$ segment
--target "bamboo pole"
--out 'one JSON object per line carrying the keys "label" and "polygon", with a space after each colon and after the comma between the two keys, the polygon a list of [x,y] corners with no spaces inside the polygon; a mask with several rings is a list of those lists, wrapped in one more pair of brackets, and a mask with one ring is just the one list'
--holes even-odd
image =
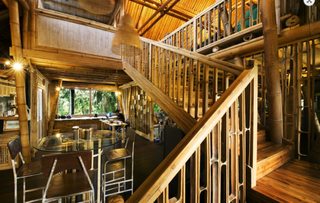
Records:
{"label": "bamboo pole", "polygon": [[[242,56],[263,51],[264,47],[264,42],[263,37],[258,37],[258,38],[250,40],[251,41],[246,42],[227,48],[207,56],[211,58],[219,59],[231,57],[237,55]],[[320,34],[320,21],[317,21],[312,23],[298,27],[299,28],[288,29],[282,30],[280,36],[279,34],[278,43],[280,46],[284,45],[288,43],[293,43],[296,41],[301,40],[305,38],[311,38],[315,36]]]}
{"label": "bamboo pole", "polygon": [[23,44],[23,48],[28,48],[28,25],[29,11],[25,10],[23,12],[23,42],[22,40]]}
{"label": "bamboo pole", "polygon": [[29,48],[32,49],[35,47],[36,29],[36,24],[35,7],[35,0],[31,0],[29,1],[31,6],[30,7],[30,20],[28,24],[29,40],[28,39],[29,44]]}
{"label": "bamboo pole", "polygon": [[267,87],[268,109],[269,109],[269,122],[270,138],[272,142],[278,143],[282,143],[283,129],[282,100],[281,95],[280,80],[278,60],[278,42],[276,21],[275,14],[275,5],[274,0],[267,1],[263,0],[263,7],[262,5],[263,10],[262,14],[263,26],[264,43],[265,59],[266,81]]}
{"label": "bamboo pole", "polygon": [[[32,99],[31,104],[32,102],[31,109],[31,130],[30,141],[32,142],[37,141],[37,137],[38,133],[37,128],[37,91],[37,71],[36,71],[33,69],[32,68],[31,75],[31,79]],[[31,150],[32,152],[34,151],[32,150]]]}
{"label": "bamboo pole", "polygon": [[[17,95],[17,101],[19,120],[20,129],[20,133],[22,148],[22,153],[27,164],[31,161],[30,151],[29,136],[27,118],[26,101],[25,90],[25,74],[23,70],[19,71],[15,71],[15,80]],[[22,63],[23,61],[21,45],[20,27],[18,2],[15,0],[8,0],[8,6],[9,10],[10,22],[11,35],[12,45],[13,57],[16,62]]]}
{"label": "bamboo pole", "polygon": [[[49,123],[48,128],[48,132],[47,136],[52,135],[54,124],[55,119],[56,109],[58,105],[58,101],[59,95],[60,90],[56,90],[55,93],[54,97],[51,99],[52,103],[51,107]],[[57,87],[59,87],[61,90],[62,84],[62,80],[60,80],[62,79],[58,80],[56,88]],[[54,85],[53,87],[55,88]]]}

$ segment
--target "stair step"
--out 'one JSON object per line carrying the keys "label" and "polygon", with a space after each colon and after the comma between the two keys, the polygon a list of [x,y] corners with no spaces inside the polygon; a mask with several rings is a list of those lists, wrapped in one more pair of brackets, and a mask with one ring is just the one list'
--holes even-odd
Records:
{"label": "stair step", "polygon": [[258,150],[269,147],[270,146],[274,144],[274,143],[266,141],[262,141],[264,142],[258,142],[257,149],[258,147]]}
{"label": "stair step", "polygon": [[259,129],[257,133],[257,140],[258,144],[266,141],[266,135],[265,130],[261,130]]}
{"label": "stair step", "polygon": [[264,145],[262,146],[257,147],[259,148],[257,156],[257,180],[268,174],[274,170],[281,166],[285,163],[293,159],[294,155],[294,150],[292,145],[279,144],[269,143],[267,142],[262,144]]}
{"label": "stair step", "polygon": [[249,191],[247,198],[248,202],[315,202],[320,202],[320,165],[314,164],[304,161],[294,159],[262,178],[258,180],[256,186]]}

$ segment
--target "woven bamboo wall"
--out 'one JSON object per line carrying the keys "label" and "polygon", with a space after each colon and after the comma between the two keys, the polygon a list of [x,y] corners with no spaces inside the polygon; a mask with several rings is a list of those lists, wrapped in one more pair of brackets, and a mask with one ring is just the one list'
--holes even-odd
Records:
{"label": "woven bamboo wall", "polygon": [[103,56],[107,56],[111,58],[119,59],[120,57],[112,53],[111,48],[111,44],[114,34],[110,32],[74,23],[52,18],[42,16],[38,14],[37,19],[37,38],[36,36],[38,46],[56,48],[73,51]]}
{"label": "woven bamboo wall", "polygon": [[153,133],[154,124],[153,120],[154,114],[153,108],[154,102],[148,96],[140,87],[136,86],[131,86],[122,89],[123,107],[124,105],[126,119],[128,119],[130,123],[130,126],[136,130],[141,131],[140,135],[143,136],[153,142],[154,131]]}

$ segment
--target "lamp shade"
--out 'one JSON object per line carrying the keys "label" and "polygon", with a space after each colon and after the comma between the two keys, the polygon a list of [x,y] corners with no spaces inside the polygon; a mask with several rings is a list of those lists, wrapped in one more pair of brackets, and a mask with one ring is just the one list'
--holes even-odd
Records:
{"label": "lamp shade", "polygon": [[121,18],[119,27],[118,27],[116,32],[115,33],[112,44],[112,52],[118,55],[123,56],[135,56],[140,54],[142,49],[141,46],[141,42],[138,33],[135,31],[134,26],[134,22],[131,16],[127,14],[124,14]]}
{"label": "lamp shade", "polygon": [[115,0],[93,0],[95,1],[89,0],[77,0],[78,4],[85,10],[95,14],[102,15],[106,15],[111,13],[112,12],[113,12],[115,5]]}

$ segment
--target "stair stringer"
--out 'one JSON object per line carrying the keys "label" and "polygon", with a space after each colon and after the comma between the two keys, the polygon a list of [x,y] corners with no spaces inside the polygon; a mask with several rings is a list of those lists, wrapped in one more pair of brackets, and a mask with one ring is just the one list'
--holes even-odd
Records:
{"label": "stair stringer", "polygon": [[123,62],[123,69],[139,86],[142,89],[151,97],[153,101],[155,101],[160,108],[165,111],[172,120],[177,123],[177,124],[182,131],[187,134],[197,122],[195,119],[177,104],[173,101],[156,86],[141,74],[138,70],[133,67],[128,63],[124,61]]}

